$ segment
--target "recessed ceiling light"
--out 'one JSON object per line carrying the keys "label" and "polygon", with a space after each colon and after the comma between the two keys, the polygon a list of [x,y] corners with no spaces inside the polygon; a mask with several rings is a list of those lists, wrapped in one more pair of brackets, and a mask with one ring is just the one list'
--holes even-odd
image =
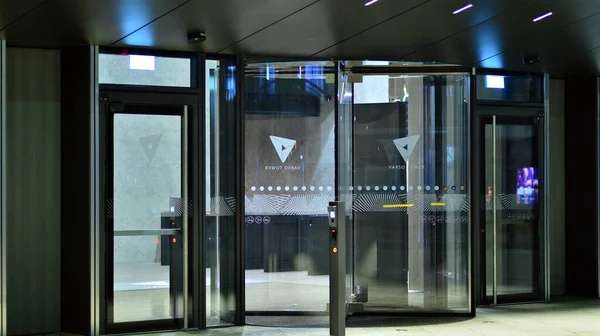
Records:
{"label": "recessed ceiling light", "polygon": [[538,17],[534,19],[533,18],[533,22],[537,22],[542,20],[554,14],[551,12],[549,12],[545,14]]}
{"label": "recessed ceiling light", "polygon": [[454,11],[453,14],[455,15],[473,7],[473,4],[469,4],[465,6]]}
{"label": "recessed ceiling light", "polygon": [[380,0],[371,0],[367,2],[366,2],[364,6],[369,6],[379,1]]}

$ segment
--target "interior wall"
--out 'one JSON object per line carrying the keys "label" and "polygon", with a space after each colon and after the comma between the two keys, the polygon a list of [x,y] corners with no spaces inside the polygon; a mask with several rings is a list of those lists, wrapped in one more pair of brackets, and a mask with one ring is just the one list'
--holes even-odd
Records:
{"label": "interior wall", "polygon": [[60,182],[60,52],[53,50],[7,48],[7,125],[6,129],[7,175],[7,325],[8,335],[49,333],[60,330],[61,237]]}
{"label": "interior wall", "polygon": [[550,110],[549,141],[550,153],[548,158],[549,162],[549,198],[548,202],[549,210],[550,244],[550,260],[551,296],[560,296],[565,295],[565,177],[565,84],[563,79],[553,79],[550,83]]}

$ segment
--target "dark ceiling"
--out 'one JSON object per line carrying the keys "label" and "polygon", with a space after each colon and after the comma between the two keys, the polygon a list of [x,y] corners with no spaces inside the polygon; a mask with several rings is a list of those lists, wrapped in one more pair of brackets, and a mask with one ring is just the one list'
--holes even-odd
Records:
{"label": "dark ceiling", "polygon": [[[546,71],[556,76],[583,75],[600,75],[600,0],[381,0],[367,7],[364,0],[0,0],[0,24],[2,37],[6,39],[9,46],[50,47],[96,44],[103,46],[136,47],[217,53],[242,53],[246,55],[348,59],[374,59],[420,61],[436,61],[472,66],[538,72]],[[197,44],[189,44],[186,39],[187,31],[206,31],[207,41]],[[539,64],[522,65],[522,57],[539,55]],[[453,11],[470,3],[475,6],[454,16]],[[552,16],[536,23],[531,20],[548,12],[553,12]]]}

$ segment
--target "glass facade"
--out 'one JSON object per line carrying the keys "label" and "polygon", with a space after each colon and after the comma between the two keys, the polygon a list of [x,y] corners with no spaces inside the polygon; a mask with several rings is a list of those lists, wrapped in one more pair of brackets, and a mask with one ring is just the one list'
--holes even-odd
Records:
{"label": "glass facade", "polygon": [[236,225],[236,215],[238,210],[236,198],[238,191],[235,181],[235,153],[237,136],[230,134],[236,125],[235,113],[236,67],[230,62],[223,60],[206,60],[205,77],[206,82],[204,114],[204,167],[205,173],[200,179],[204,184],[204,208],[205,212],[203,249],[205,254],[204,266],[205,274],[205,309],[206,325],[211,326],[235,323],[235,315],[238,308],[236,299],[239,294],[236,290],[236,277],[238,264],[236,262],[236,236],[238,232]]}
{"label": "glass facade", "polygon": [[307,311],[325,311],[328,298],[327,260],[323,258],[328,248],[325,211],[327,202],[336,199],[345,201],[348,220],[348,298],[365,310],[469,311],[469,103],[469,75],[450,75],[354,74],[350,71],[339,74],[338,92],[334,92],[334,65],[329,63],[264,63],[249,65],[246,70],[245,112],[246,266],[246,311],[280,310]]}
{"label": "glass facade", "polygon": [[244,112],[245,130],[245,217],[246,311],[290,310],[299,311],[325,311],[329,296],[328,258],[328,225],[326,211],[327,203],[334,199],[335,177],[335,96],[334,63],[306,62],[302,63],[267,64],[255,64],[247,67],[245,81],[245,108]]}
{"label": "glass facade", "polygon": [[192,60],[188,58],[165,57],[149,55],[138,55],[101,53],[99,56],[99,68],[98,79],[100,84],[136,85],[141,86],[156,86],[179,87],[188,88],[194,86],[192,79]]}
{"label": "glass facade", "polygon": [[[241,324],[243,315],[324,313],[328,310],[330,282],[327,204],[333,200],[345,202],[346,232],[346,291],[349,312],[377,313],[474,313],[473,235],[472,192],[472,133],[471,79],[477,78],[477,101],[533,103],[538,99],[536,81],[504,76],[472,76],[459,67],[395,62],[340,62],[318,61],[276,62],[247,62],[243,70],[231,59],[176,58],[184,75],[174,78],[160,76],[158,55],[153,63],[139,63],[117,76],[109,70],[117,59],[130,56],[107,54],[100,59],[100,80],[132,91],[139,85],[168,86],[169,102],[157,107],[116,99],[109,126],[112,143],[112,235],[110,321],[115,323],[175,321],[177,327]],[[487,298],[491,285],[495,294],[539,293],[533,273],[498,271],[491,278],[489,264],[480,289]],[[532,257],[520,258],[522,250],[538,243],[525,238],[492,259],[503,267],[537,270]],[[480,238],[495,247],[488,229]],[[488,161],[481,160],[480,174],[487,174]],[[527,134],[515,130],[515,143]],[[195,63],[203,65],[198,74],[192,73]],[[477,129],[489,140],[488,128]],[[526,86],[510,90],[515,82]],[[475,217],[490,210],[482,207]],[[501,283],[489,284],[500,275]],[[522,169],[536,166],[523,162]],[[193,84],[199,73],[204,79]],[[168,105],[178,111],[167,112]]]}
{"label": "glass facade", "polygon": [[469,306],[469,145],[469,76],[465,74],[404,75],[400,74],[364,74],[354,77],[354,83],[346,83],[343,93],[345,106],[339,113],[351,113],[352,129],[352,169],[351,184],[342,188],[348,188],[352,205],[353,249],[353,299],[364,304],[364,309],[371,310],[389,309],[400,310],[469,312]]}
{"label": "glass facade", "polygon": [[491,74],[481,75],[477,75],[477,99],[491,101],[503,101],[517,103],[543,103],[544,97],[544,86],[543,77],[538,75],[506,75],[489,73]]}

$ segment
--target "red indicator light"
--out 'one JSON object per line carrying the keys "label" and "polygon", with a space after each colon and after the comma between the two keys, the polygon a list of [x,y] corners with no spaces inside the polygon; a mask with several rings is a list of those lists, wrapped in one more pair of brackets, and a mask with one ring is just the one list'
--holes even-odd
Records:
{"label": "red indicator light", "polygon": [[154,243],[157,244],[159,243],[159,239],[154,239]]}
{"label": "red indicator light", "polygon": [[332,229],[332,232],[335,233],[337,231],[334,229]]}
{"label": "red indicator light", "polygon": [[173,238],[172,241],[174,243],[178,242],[177,241],[176,238]]}

